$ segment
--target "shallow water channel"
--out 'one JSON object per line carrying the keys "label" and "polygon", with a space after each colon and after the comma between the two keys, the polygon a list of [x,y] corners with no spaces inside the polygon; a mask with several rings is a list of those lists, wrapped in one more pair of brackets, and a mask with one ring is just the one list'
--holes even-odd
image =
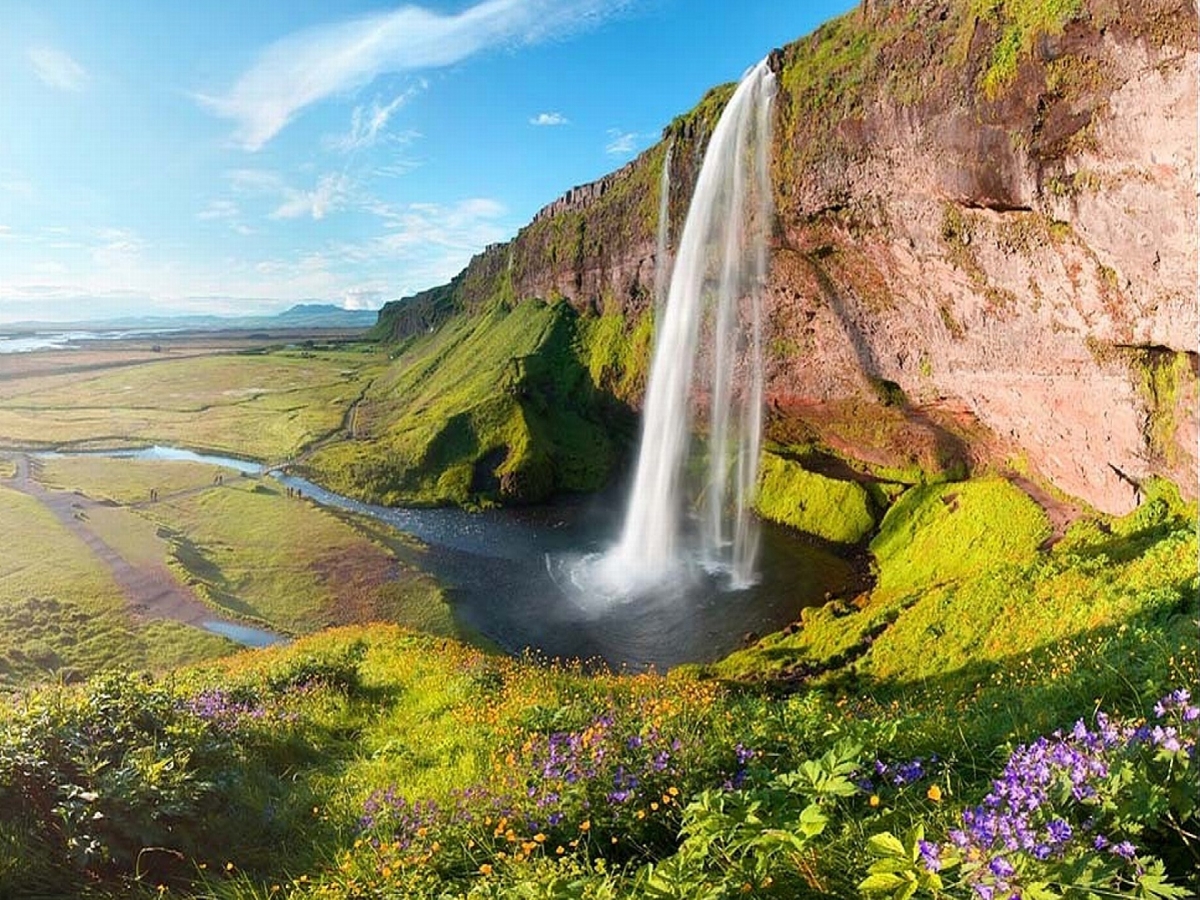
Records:
{"label": "shallow water channel", "polygon": [[[195,461],[225,467],[253,476],[271,477],[320,504],[374,518],[418,539],[426,548],[419,565],[446,586],[457,620],[514,654],[530,648],[552,657],[600,659],[612,666],[639,669],[715,660],[740,646],[749,634],[765,635],[797,619],[800,608],[823,602],[826,592],[840,592],[854,578],[850,563],[804,542],[785,529],[762,522],[758,583],[742,589],[730,589],[725,578],[699,573],[666,589],[625,600],[593,597],[573,583],[571,574],[580,560],[605,551],[614,543],[620,526],[621,496],[612,492],[595,497],[571,498],[536,507],[469,512],[455,508],[391,508],[364,503],[326,490],[309,481],[241,460],[162,447],[103,453],[122,458]],[[257,645],[253,635],[230,638]]]}

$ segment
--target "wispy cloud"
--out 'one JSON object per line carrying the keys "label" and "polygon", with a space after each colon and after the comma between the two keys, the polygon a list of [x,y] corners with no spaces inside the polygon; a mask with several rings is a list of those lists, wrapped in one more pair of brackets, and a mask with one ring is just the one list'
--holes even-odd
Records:
{"label": "wispy cloud", "polygon": [[569,124],[569,120],[559,112],[543,112],[529,119],[530,124],[536,126],[561,126]]}
{"label": "wispy cloud", "polygon": [[[345,208],[349,203],[355,191],[354,181],[344,173],[327,173],[320,176],[311,190],[296,188],[276,172],[262,169],[236,169],[225,174],[235,194],[270,198],[277,204],[269,214],[270,219],[288,220],[310,217],[314,220],[321,220],[327,215]],[[201,215],[209,214],[210,218],[217,218],[226,210],[238,207],[231,201],[214,201]]]}
{"label": "wispy cloud", "polygon": [[383,73],[419,71],[451,65],[490,48],[507,45],[527,45],[557,38],[595,25],[635,0],[484,0],[455,14],[441,14],[415,5],[295,32],[268,46],[253,65],[239,77],[227,93],[217,96],[198,95],[197,100],[214,113],[237,122],[235,138],[246,150],[256,151],[266,144],[304,108],[331,95],[359,89]]}
{"label": "wispy cloud", "polygon": [[355,268],[381,267],[388,272],[402,271],[403,282],[397,285],[401,296],[443,282],[462,270],[471,257],[488,245],[509,237],[512,231],[503,220],[507,212],[503,205],[491,198],[470,198],[451,204],[419,203],[393,204],[375,201],[365,208],[380,218],[385,233],[363,242],[341,244],[332,249],[336,258]]}
{"label": "wispy cloud", "polygon": [[[357,105],[352,112],[350,130],[347,134],[339,135],[328,140],[327,145],[336,150],[347,153],[373,146],[384,137],[387,125],[393,113],[417,94],[428,87],[428,82],[421,78],[417,83],[409,87],[386,104],[381,104],[378,99],[373,100],[370,105]],[[410,143],[420,134],[410,129],[390,136],[398,143]]]}
{"label": "wispy cloud", "polygon": [[346,205],[351,189],[351,181],[345,174],[331,173],[320,177],[313,190],[288,190],[286,200],[269,216],[274,219],[293,219],[310,217],[314,220],[321,220],[329,213],[340,210]]}
{"label": "wispy cloud", "polygon": [[26,55],[33,68],[35,75],[47,86],[63,91],[76,92],[82,91],[87,81],[87,71],[67,53],[56,48],[45,46],[28,48]]}
{"label": "wispy cloud", "polygon": [[343,308],[349,310],[371,310],[379,308],[383,304],[383,290],[372,288],[352,288],[343,292],[342,299]]}
{"label": "wispy cloud", "polygon": [[204,221],[235,219],[240,215],[240,210],[237,204],[231,200],[220,199],[211,201],[208,205],[196,215],[197,220]]}
{"label": "wispy cloud", "polygon": [[636,151],[640,135],[636,132],[625,132],[617,128],[610,128],[607,132],[609,140],[605,147],[606,154],[626,156],[631,155]]}

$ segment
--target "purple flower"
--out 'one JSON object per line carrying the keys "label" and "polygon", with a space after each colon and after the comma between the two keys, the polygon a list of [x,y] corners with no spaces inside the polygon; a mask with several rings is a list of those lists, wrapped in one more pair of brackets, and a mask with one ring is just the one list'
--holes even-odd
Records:
{"label": "purple flower", "polygon": [[1132,843],[1128,841],[1123,841],[1113,846],[1111,849],[1112,854],[1127,860],[1133,860],[1136,856],[1136,849]]}
{"label": "purple flower", "polygon": [[1051,842],[1055,844],[1064,844],[1071,840],[1073,834],[1073,830],[1069,823],[1061,819],[1056,819],[1047,825],[1047,831]]}
{"label": "purple flower", "polygon": [[996,856],[990,862],[988,868],[997,878],[1007,879],[1015,873],[1015,869],[1009,861],[1004,856]]}
{"label": "purple flower", "polygon": [[923,840],[918,841],[918,848],[922,863],[928,872],[939,872],[942,866],[940,850],[938,844]]}

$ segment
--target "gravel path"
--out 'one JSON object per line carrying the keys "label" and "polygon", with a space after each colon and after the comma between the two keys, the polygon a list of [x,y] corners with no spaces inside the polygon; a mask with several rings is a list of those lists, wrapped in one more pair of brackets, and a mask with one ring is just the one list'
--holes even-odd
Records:
{"label": "gravel path", "polygon": [[40,463],[25,453],[15,457],[16,471],[9,486],[39,501],[66,528],[83,542],[99,560],[107,566],[128,600],[132,611],[140,617],[168,619],[199,627],[214,623],[237,627],[239,623],[221,617],[199,599],[190,587],[181,583],[165,564],[140,565],[132,563],[107,544],[89,525],[88,512],[100,506],[98,502],[80,494],[49,490],[35,479]]}

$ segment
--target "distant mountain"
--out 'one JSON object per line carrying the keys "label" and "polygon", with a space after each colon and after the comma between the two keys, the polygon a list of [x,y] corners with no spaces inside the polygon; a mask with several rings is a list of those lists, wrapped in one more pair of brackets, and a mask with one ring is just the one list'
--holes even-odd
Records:
{"label": "distant mountain", "polygon": [[298,304],[272,318],[273,325],[291,327],[322,327],[369,328],[376,324],[378,314],[375,310],[350,310],[331,304],[309,303],[311,304]]}
{"label": "distant mountain", "polygon": [[346,329],[368,329],[376,324],[379,312],[371,310],[348,310],[333,304],[301,303],[275,315],[234,316],[202,315],[183,315],[127,316],[119,318],[68,323],[31,321],[0,325],[0,333],[9,334],[15,333],[74,330],[93,331],[132,330],[267,330],[329,328]]}

